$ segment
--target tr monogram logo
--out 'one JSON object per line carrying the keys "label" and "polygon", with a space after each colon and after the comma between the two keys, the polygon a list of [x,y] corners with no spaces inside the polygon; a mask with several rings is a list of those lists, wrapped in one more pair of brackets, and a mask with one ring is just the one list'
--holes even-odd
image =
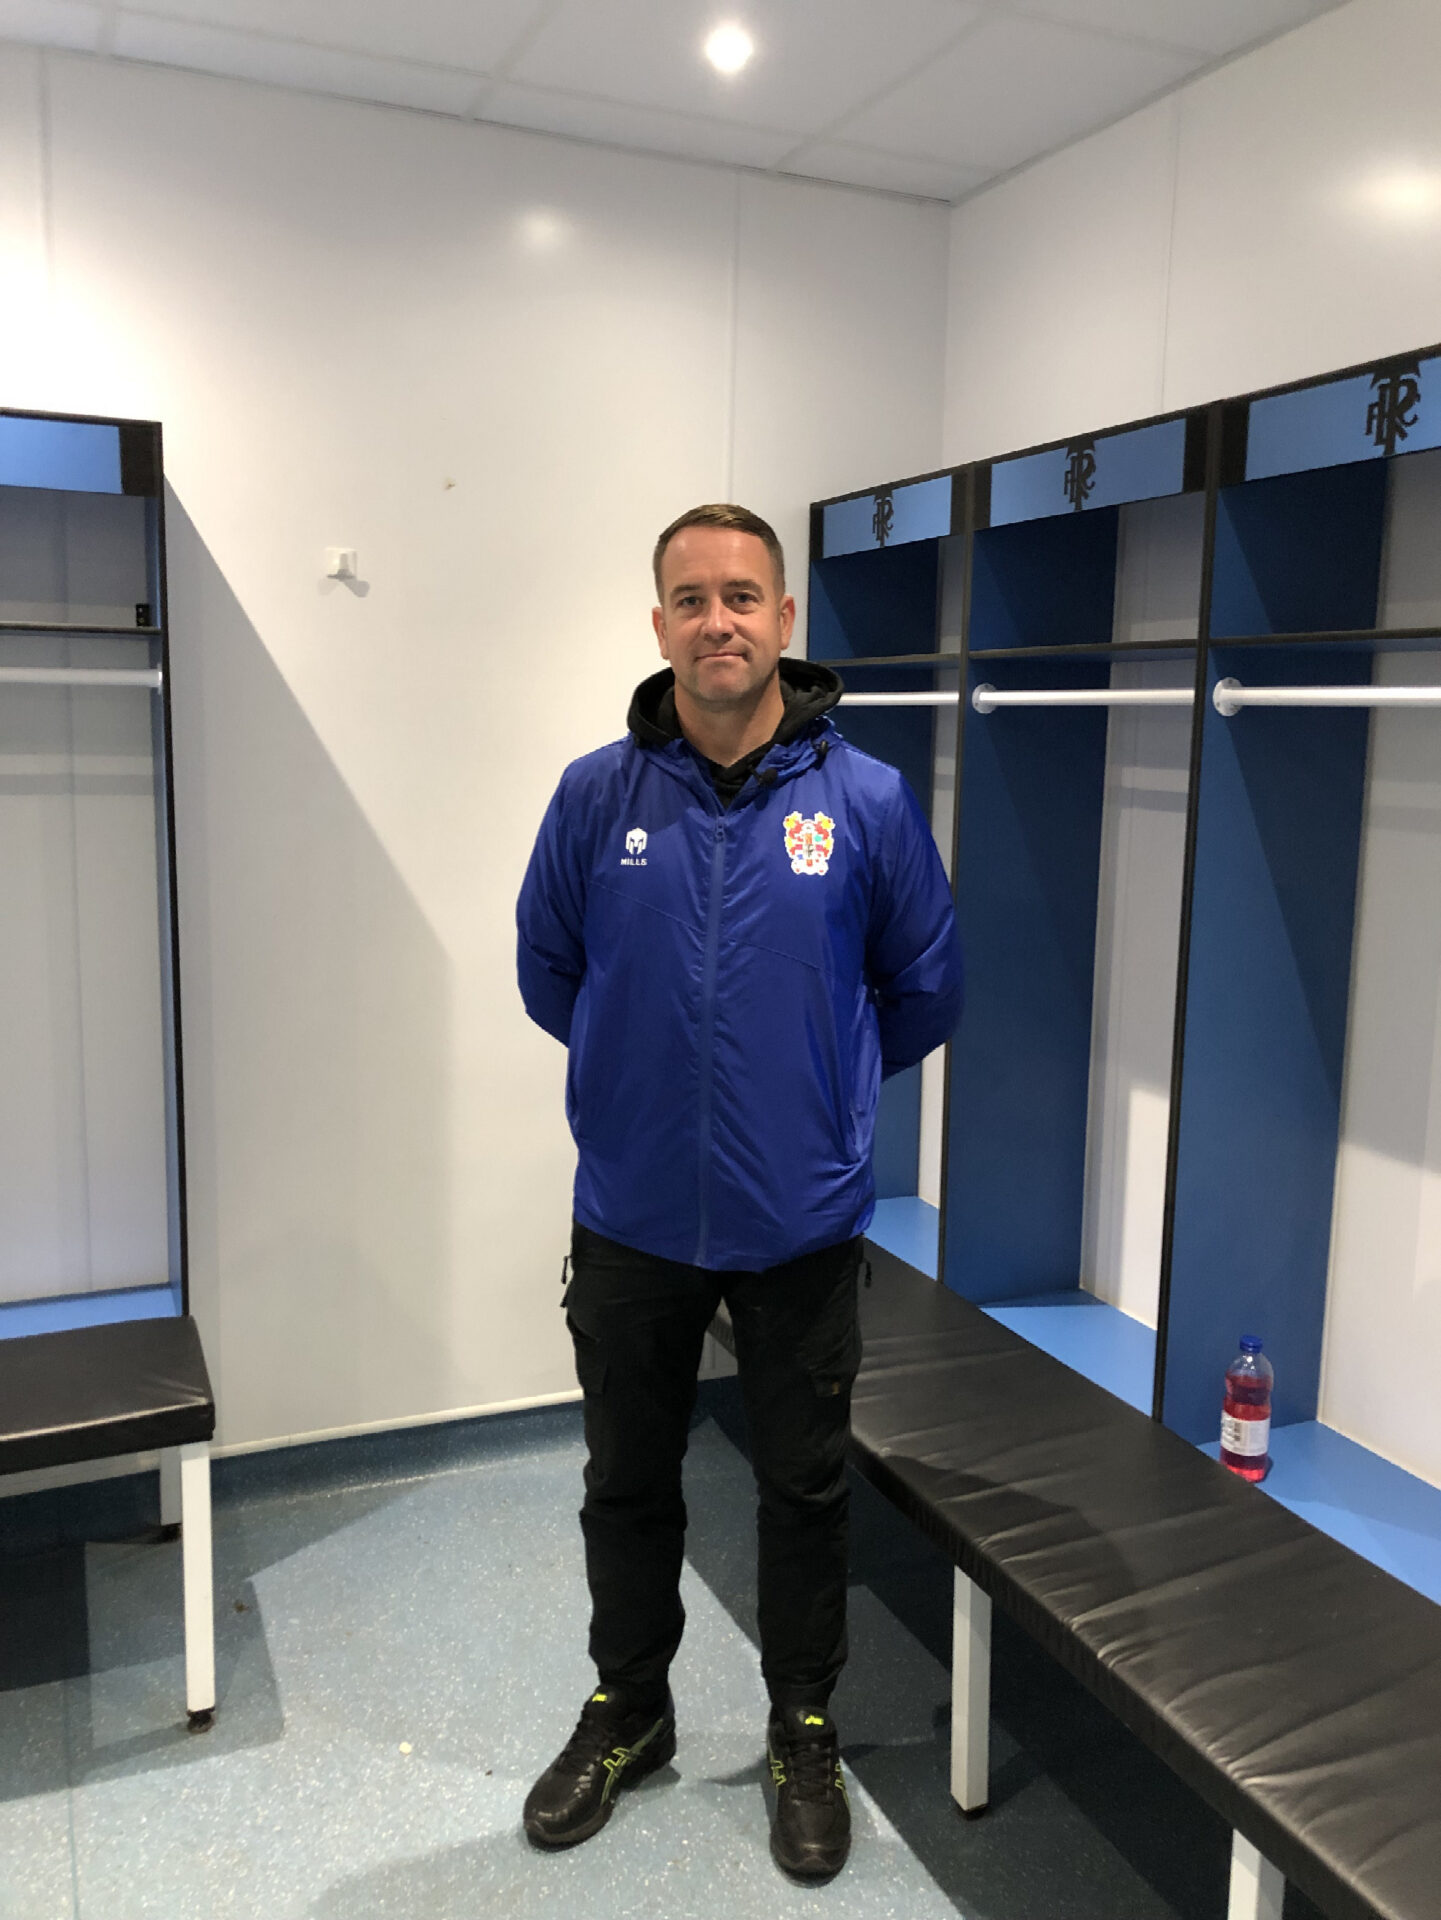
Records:
{"label": "tr monogram logo", "polygon": [[1097,460],[1094,437],[1072,442],[1067,450],[1068,458],[1064,476],[1064,495],[1074,511],[1081,511],[1094,488],[1096,481]]}
{"label": "tr monogram logo", "polygon": [[884,547],[892,535],[894,522],[894,502],[892,490],[888,488],[877,491],[874,497],[872,524],[874,536],[879,547]]}
{"label": "tr monogram logo", "polygon": [[1417,424],[1417,410],[1421,401],[1421,372],[1419,359],[1390,362],[1378,368],[1371,375],[1372,398],[1366,415],[1366,430],[1373,443],[1388,456],[1395,453],[1398,443],[1406,439],[1410,430]]}

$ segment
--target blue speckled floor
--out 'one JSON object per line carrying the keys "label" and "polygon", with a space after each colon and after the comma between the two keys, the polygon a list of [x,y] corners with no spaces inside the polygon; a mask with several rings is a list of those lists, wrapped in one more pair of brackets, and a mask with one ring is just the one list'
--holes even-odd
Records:
{"label": "blue speckled floor", "polygon": [[219,1464],[216,1474],[219,1723],[204,1736],[183,1732],[178,1548],[131,1537],[152,1518],[153,1482],[131,1481],[0,1502],[0,1920],[471,1920],[471,1916],[766,1920],[788,1915],[907,1920],[1220,1920],[1228,1838],[1213,1817],[1024,1639],[997,1620],[993,1812],[962,1823],[946,1798],[950,1569],[867,1487],[856,1488],[851,1664],[835,1703],[852,1780],[858,1842],[846,1874],[821,1891],[790,1886],[768,1861],[761,1761],[765,1707],[752,1640],[750,1488],[731,1381],[705,1386],[689,1461],[688,1635],[674,1677],[682,1739],[676,1763],[624,1798],[608,1829],[582,1849],[547,1857],[527,1848],[517,1822],[526,1787],[566,1737],[591,1678],[583,1652],[585,1600],[576,1510],[583,1451],[574,1407]]}

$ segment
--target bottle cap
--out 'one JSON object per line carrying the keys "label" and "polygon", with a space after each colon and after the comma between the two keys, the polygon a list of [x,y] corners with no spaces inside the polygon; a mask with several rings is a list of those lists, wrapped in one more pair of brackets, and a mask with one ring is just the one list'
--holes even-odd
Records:
{"label": "bottle cap", "polygon": [[1258,1353],[1262,1351],[1262,1340],[1258,1337],[1251,1335],[1242,1335],[1239,1344],[1241,1351],[1249,1353]]}

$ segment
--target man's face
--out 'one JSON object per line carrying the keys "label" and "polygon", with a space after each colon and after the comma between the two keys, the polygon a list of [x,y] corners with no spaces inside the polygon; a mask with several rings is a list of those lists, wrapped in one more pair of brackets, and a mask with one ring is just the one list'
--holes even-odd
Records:
{"label": "man's face", "polygon": [[774,677],[781,652],[788,646],[796,614],[792,596],[778,594],[770,554],[759,536],[734,529],[697,526],[683,528],[668,544],[660,567],[663,604],[652,613],[661,655],[672,667],[678,687],[699,707],[715,710],[745,704]]}

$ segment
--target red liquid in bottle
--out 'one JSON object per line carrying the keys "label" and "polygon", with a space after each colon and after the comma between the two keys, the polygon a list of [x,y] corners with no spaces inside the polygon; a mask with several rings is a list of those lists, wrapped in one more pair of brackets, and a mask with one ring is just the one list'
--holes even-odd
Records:
{"label": "red liquid in bottle", "polygon": [[1226,1371],[1221,1430],[1220,1460],[1227,1468],[1251,1482],[1261,1482],[1270,1468],[1269,1441],[1273,1369],[1262,1353],[1260,1341],[1248,1336],[1241,1341],[1242,1351]]}

